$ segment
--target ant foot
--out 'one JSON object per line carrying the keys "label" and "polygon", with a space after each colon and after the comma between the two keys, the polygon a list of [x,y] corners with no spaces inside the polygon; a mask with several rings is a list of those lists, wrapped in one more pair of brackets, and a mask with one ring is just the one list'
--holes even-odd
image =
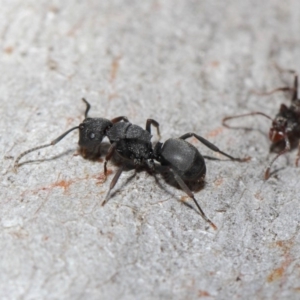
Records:
{"label": "ant foot", "polygon": [[270,168],[268,167],[265,172],[264,179],[267,180],[269,179],[270,175]]}
{"label": "ant foot", "polygon": [[250,156],[246,156],[248,157],[236,159],[240,162],[247,162],[253,158]]}

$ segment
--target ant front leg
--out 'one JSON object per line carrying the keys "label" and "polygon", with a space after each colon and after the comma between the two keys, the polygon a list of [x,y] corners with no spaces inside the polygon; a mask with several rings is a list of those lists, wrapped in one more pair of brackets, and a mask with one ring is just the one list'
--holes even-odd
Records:
{"label": "ant front leg", "polygon": [[104,171],[105,179],[106,181],[107,175],[107,164],[108,162],[111,158],[116,148],[116,145],[118,144],[114,143],[110,146],[110,147],[105,158],[104,167]]}
{"label": "ant front leg", "polygon": [[86,109],[85,114],[84,115],[86,120],[88,117],[88,113],[91,107],[91,106],[88,101],[84,98],[82,98],[82,100],[86,105]]}
{"label": "ant front leg", "polygon": [[[272,165],[278,157],[279,157],[287,152],[291,150],[290,142],[286,133],[284,133],[285,148],[273,158],[273,159],[270,163],[267,169],[266,169],[264,177],[266,181],[270,176],[270,170]],[[296,158],[296,166],[298,162]],[[297,158],[299,159],[299,157],[297,154]],[[298,153],[299,155],[299,152]]]}
{"label": "ant front leg", "polygon": [[120,176],[123,171],[124,167],[122,165],[117,171],[117,172],[111,182],[110,185],[109,189],[105,198],[103,202],[102,201],[102,206],[104,206],[107,202],[109,199],[112,188],[113,189],[117,182]]}
{"label": "ant front leg", "polygon": [[207,222],[212,226],[214,230],[217,230],[217,226],[207,217],[202,209],[196,200],[194,195],[192,192],[179,175],[171,168],[169,168],[169,169],[173,175],[176,181],[184,192],[191,198],[192,198],[198,209],[203,219]]}
{"label": "ant front leg", "polygon": [[182,136],[179,138],[184,140],[191,137],[195,137],[195,138],[206,146],[210,149],[215,152],[217,152],[231,159],[232,160],[242,162],[248,161],[250,158],[251,157],[241,158],[235,158],[226,153],[222,151],[217,147],[213,144],[209,142],[209,141],[198,135],[194,133],[187,133]]}
{"label": "ant front leg", "polygon": [[147,119],[146,124],[146,131],[148,131],[151,135],[151,125],[155,127],[156,127],[158,137],[159,141],[161,137],[159,128],[159,124],[156,120],[152,119]]}
{"label": "ant front leg", "polygon": [[249,116],[260,115],[265,117],[272,121],[274,120],[269,116],[261,112],[251,112],[249,113],[233,116],[225,117],[222,121],[222,125],[225,127],[232,129],[240,129],[240,127],[231,126],[227,124],[227,121],[233,119],[245,117]]}

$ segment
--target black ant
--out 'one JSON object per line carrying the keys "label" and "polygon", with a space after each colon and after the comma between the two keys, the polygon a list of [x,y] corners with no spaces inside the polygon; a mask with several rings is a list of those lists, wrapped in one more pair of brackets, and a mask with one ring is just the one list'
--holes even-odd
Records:
{"label": "black ant", "polygon": [[[299,141],[300,137],[300,100],[298,97],[298,76],[295,71],[289,70],[287,71],[294,74],[294,87],[283,87],[277,88],[269,92],[259,94],[265,95],[269,95],[275,92],[280,91],[288,91],[292,92],[291,104],[288,108],[285,104],[281,104],[279,111],[274,119],[264,113],[260,112],[253,112],[235,116],[225,117],[221,123],[226,127],[231,128],[235,128],[237,127],[232,127],[226,124],[227,121],[233,119],[248,116],[259,115],[263,116],[272,121],[271,127],[269,131],[269,137],[272,143],[271,150],[283,144],[284,148],[272,159],[267,168],[264,175],[266,181],[270,176],[270,171],[271,167],[276,159],[290,150],[292,145]],[[295,163],[297,167],[300,156],[300,142],[298,145],[298,151]]]}
{"label": "black ant", "polygon": [[[135,166],[147,166],[150,170],[155,171],[155,165],[154,160],[167,167],[173,175],[176,181],[183,190],[195,203],[202,217],[215,229],[217,228],[207,217],[196,200],[193,193],[188,187],[185,182],[190,181],[201,181],[205,177],[206,171],[206,167],[204,159],[197,149],[197,148],[184,140],[193,136],[210,149],[236,161],[245,161],[250,158],[241,159],[230,156],[202,137],[193,133],[188,133],[182,136],[178,139],[168,139],[164,144],[159,142],[153,147],[151,141],[151,125],[156,127],[158,136],[160,136],[159,127],[159,123],[152,119],[148,119],[146,123],[146,129],[130,123],[126,117],[122,116],[109,120],[102,118],[89,118],[88,113],[91,106],[84,98],[83,100],[86,104],[85,119],[81,124],[68,130],[50,143],[27,150],[18,156],[14,165],[15,169],[20,166],[19,162],[22,157],[33,151],[55,145],[69,133],[75,129],[79,129],[79,147],[88,153],[96,154],[99,153],[100,144],[105,136],[107,136],[111,145],[107,153],[104,165],[104,174],[107,175],[107,163],[111,158],[115,150],[124,159],[133,162]],[[108,200],[111,192],[118,180],[124,168],[123,164],[117,171],[110,184],[109,190],[102,204],[103,206]]]}
{"label": "black ant", "polygon": [[[17,158],[14,164],[15,171],[20,166],[19,161],[27,154],[40,149],[55,145],[60,141],[68,134],[74,130],[79,128],[79,141],[78,143],[82,154],[86,157],[96,157],[100,152],[101,142],[106,135],[111,143],[104,166],[104,173],[107,175],[106,163],[111,158],[115,148],[121,156],[128,159],[132,159],[136,165],[141,164],[141,160],[147,159],[151,154],[152,145],[151,142],[151,125],[156,126],[158,137],[160,135],[158,122],[152,119],[147,119],[146,126],[146,130],[136,125],[131,124],[126,116],[120,116],[111,120],[103,118],[92,118],[88,117],[88,113],[91,107],[87,100],[83,98],[83,100],[86,105],[85,118],[81,124],[70,129],[49,143],[47,144],[32,148],[20,154]],[[135,150],[140,152],[136,153],[130,153]]]}

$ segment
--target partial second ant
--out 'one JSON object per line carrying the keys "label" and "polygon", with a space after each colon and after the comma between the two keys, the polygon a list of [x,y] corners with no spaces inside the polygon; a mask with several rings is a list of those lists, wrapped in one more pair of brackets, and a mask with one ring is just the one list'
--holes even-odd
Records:
{"label": "partial second ant", "polygon": [[291,102],[290,106],[283,104],[280,105],[279,111],[274,118],[262,112],[257,111],[239,115],[233,116],[225,117],[222,122],[223,126],[230,128],[238,128],[228,125],[228,121],[233,119],[251,116],[259,115],[264,117],[268,119],[272,122],[269,132],[269,138],[272,144],[270,149],[274,149],[279,145],[281,149],[279,152],[270,162],[264,174],[264,180],[268,180],[271,174],[271,168],[274,162],[281,156],[287,152],[291,150],[292,146],[298,143],[298,150],[295,162],[297,167],[299,162],[300,156],[300,100],[298,97],[298,76],[296,72],[292,70],[285,70],[288,72],[294,74],[294,83],[293,87],[283,87],[277,88],[269,92],[259,93],[261,95],[270,95],[278,91],[287,91],[292,93]]}

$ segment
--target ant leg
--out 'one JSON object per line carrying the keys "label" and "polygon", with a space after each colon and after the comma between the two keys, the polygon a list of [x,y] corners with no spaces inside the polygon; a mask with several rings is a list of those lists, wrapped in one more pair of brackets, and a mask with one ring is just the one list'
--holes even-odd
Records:
{"label": "ant leg", "polygon": [[112,189],[113,189],[119,178],[123,170],[123,166],[121,166],[117,171],[117,172],[111,182],[110,185],[109,189],[105,198],[101,205],[104,206],[107,202],[110,196],[110,193]]}
{"label": "ant leg", "polygon": [[116,143],[113,143],[110,147],[105,158],[104,169],[105,180],[106,180],[107,174],[107,164],[108,162],[111,158],[114,152],[116,147]]}
{"label": "ant leg", "polygon": [[129,122],[128,118],[125,116],[121,116],[117,117],[111,120],[112,123],[114,124],[120,122],[120,121]]}
{"label": "ant leg", "polygon": [[276,71],[283,73],[283,72],[287,72],[292,74],[296,74],[296,71],[292,69],[285,69],[281,67],[276,63],[274,63],[274,67],[278,70]]}
{"label": "ant leg", "polygon": [[294,90],[292,98],[292,102],[297,101],[298,99],[298,76],[299,75],[295,74],[294,81]]}
{"label": "ant leg", "polygon": [[151,125],[155,127],[156,127],[158,137],[159,141],[161,137],[159,128],[159,124],[156,120],[152,119],[147,119],[146,124],[146,131],[148,131],[151,135]]}
{"label": "ant leg", "polygon": [[194,195],[192,192],[179,175],[171,168],[169,168],[172,173],[173,174],[175,179],[185,193],[191,198],[192,198],[198,209],[203,219],[207,222],[216,230],[217,230],[217,226],[207,217],[196,200]]}
{"label": "ant leg", "polygon": [[50,143],[43,145],[32,148],[20,154],[15,161],[14,166],[14,170],[18,170],[17,169],[19,166],[20,165],[19,162],[21,159],[23,157],[29,153],[30,153],[37,150],[51,146],[55,145],[56,144],[61,140],[68,134],[72,131],[79,128],[79,125],[68,130],[57,138],[50,142]]}
{"label": "ant leg", "polygon": [[[285,148],[273,158],[265,172],[264,178],[265,178],[266,181],[270,176],[270,170],[272,165],[276,159],[287,152],[291,149],[290,143],[288,137],[285,132],[284,136],[285,144]],[[297,159],[296,162],[297,164]],[[297,156],[298,158],[298,155]]]}
{"label": "ant leg", "polygon": [[299,140],[298,149],[298,153],[297,154],[295,163],[296,167],[298,167],[298,163],[300,158],[300,142]]}
{"label": "ant leg", "polygon": [[222,151],[217,147],[213,144],[209,142],[209,141],[198,135],[194,133],[187,133],[182,136],[179,138],[184,140],[191,137],[194,137],[199,141],[212,150],[221,154],[231,159],[232,160],[243,162],[247,161],[251,158],[250,157],[242,158],[244,159],[239,158],[235,158],[226,153]]}
{"label": "ant leg", "polygon": [[[294,88],[288,87],[283,87],[277,88],[271,91],[267,92],[257,92],[253,91],[258,95],[270,95],[278,91],[289,91],[294,92],[295,90],[295,86],[294,84]],[[276,63],[274,63],[275,68],[281,73],[286,72],[293,74],[296,76],[297,76],[297,74],[295,70],[290,69],[286,69],[282,68]]]}
{"label": "ant leg", "polygon": [[271,95],[279,91],[288,92],[293,92],[294,90],[294,88],[288,87],[279,87],[281,88],[276,88],[270,91],[265,92],[251,91],[255,94],[259,96],[266,96]]}
{"label": "ant leg", "polygon": [[265,95],[270,95],[278,91],[288,91],[293,92],[292,97],[292,101],[294,101],[298,99],[298,76],[296,71],[291,69],[284,69],[279,66],[275,63],[275,68],[280,72],[287,72],[293,74],[294,74],[294,84],[293,88],[289,87],[283,87],[277,88],[271,91],[267,92],[258,92],[254,91],[255,94],[264,96]]}
{"label": "ant leg", "polygon": [[88,101],[84,98],[82,98],[82,100],[86,105],[86,110],[84,115],[86,120],[87,117],[88,119],[88,113],[91,107],[91,106]]}
{"label": "ant leg", "polygon": [[265,117],[272,121],[273,119],[269,116],[261,112],[252,112],[248,113],[239,115],[226,117],[222,120],[222,124],[224,127],[231,128],[238,128],[236,127],[227,125],[226,122],[229,120],[237,118],[245,117],[247,116],[260,115]]}

